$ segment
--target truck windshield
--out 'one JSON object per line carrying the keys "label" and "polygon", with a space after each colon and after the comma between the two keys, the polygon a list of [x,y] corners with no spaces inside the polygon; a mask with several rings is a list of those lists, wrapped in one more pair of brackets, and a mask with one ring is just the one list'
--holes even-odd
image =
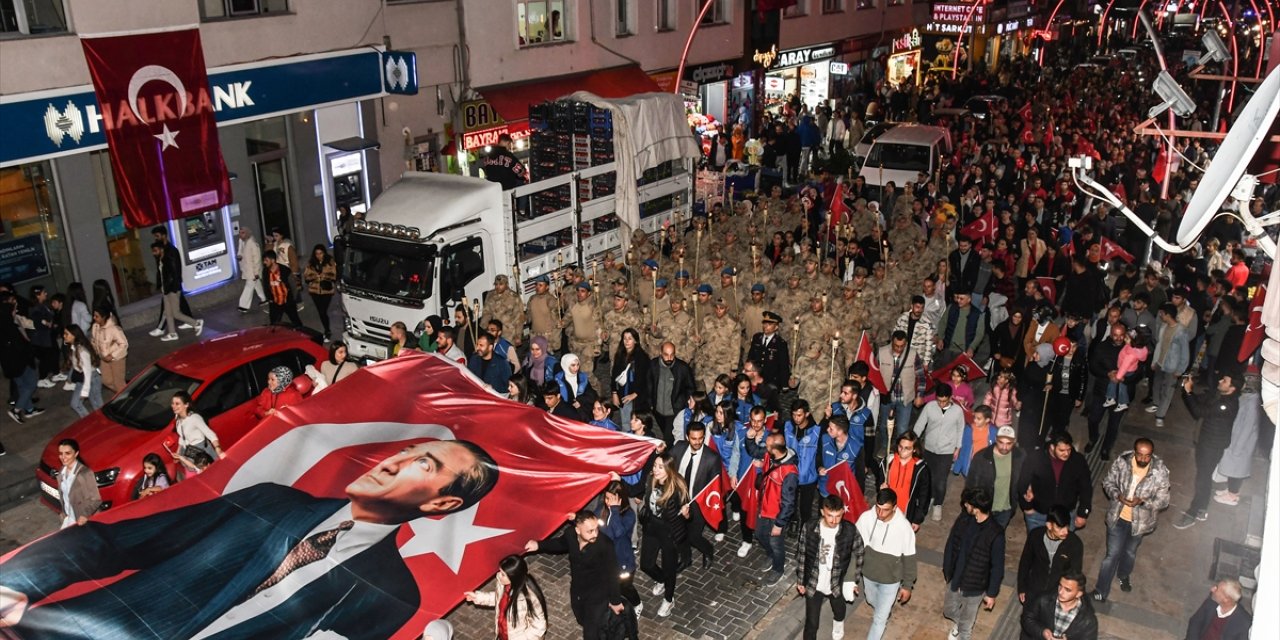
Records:
{"label": "truck windshield", "polygon": [[884,143],[876,142],[870,151],[865,167],[930,172],[930,147],[925,145],[917,145],[894,143]]}
{"label": "truck windshield", "polygon": [[172,423],[174,416],[170,402],[176,392],[192,393],[200,386],[200,381],[168,370],[158,366],[153,365],[129,383],[119,395],[104,406],[103,413],[113,421],[125,426],[148,431],[157,431]]}
{"label": "truck windshield", "polygon": [[434,245],[352,234],[349,238],[342,262],[342,282],[348,287],[384,295],[420,301],[431,295],[433,267],[436,250]]}

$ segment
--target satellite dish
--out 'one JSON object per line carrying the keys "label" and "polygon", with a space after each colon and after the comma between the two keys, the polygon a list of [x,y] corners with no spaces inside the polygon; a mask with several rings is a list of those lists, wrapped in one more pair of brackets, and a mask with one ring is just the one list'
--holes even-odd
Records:
{"label": "satellite dish", "polygon": [[1221,144],[1213,162],[1203,176],[1200,184],[1188,204],[1176,235],[1177,244],[1186,246],[1198,238],[1218,212],[1226,198],[1234,190],[1259,147],[1269,134],[1269,129],[1280,111],[1280,66],[1272,70],[1243,109]]}

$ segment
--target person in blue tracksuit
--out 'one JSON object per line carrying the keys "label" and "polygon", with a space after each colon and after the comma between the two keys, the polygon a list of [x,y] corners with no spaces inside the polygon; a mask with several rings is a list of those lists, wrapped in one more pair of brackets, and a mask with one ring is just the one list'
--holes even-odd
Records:
{"label": "person in blue tracksuit", "polygon": [[794,521],[795,525],[802,526],[810,521],[813,516],[813,505],[816,498],[818,480],[818,458],[821,447],[822,431],[815,423],[810,410],[810,405],[806,400],[798,399],[792,404],[791,419],[784,424],[783,430],[788,448],[797,454],[798,486],[798,501],[799,519]]}
{"label": "person in blue tracksuit", "polygon": [[833,416],[827,419],[826,432],[822,440],[821,465],[819,469],[819,492],[824,497],[830,495],[827,478],[830,469],[834,468],[838,464],[848,464],[853,471],[859,453],[861,449],[861,441],[850,436],[850,420],[845,416]]}

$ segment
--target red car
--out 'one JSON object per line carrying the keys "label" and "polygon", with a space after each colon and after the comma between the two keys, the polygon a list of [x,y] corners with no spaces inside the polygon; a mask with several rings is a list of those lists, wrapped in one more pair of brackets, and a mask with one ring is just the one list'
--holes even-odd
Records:
{"label": "red car", "polygon": [[165,451],[164,440],[174,438],[171,398],[176,392],[187,391],[193,398],[192,411],[202,416],[217,435],[224,449],[234,444],[258,423],[253,406],[265,385],[267,373],[274,367],[285,365],[300,377],[305,367],[327,359],[327,351],[318,338],[298,330],[279,327],[262,327],[226,334],[179,350],[156,361],[139,374],[103,408],[70,425],[50,441],[35,472],[46,505],[60,512],[60,498],[55,475],[58,468],[57,444],[67,437],[79,441],[83,461],[95,471],[104,509],[133,500],[142,477],[142,459],[148,453],[160,454],[174,478],[172,457]]}

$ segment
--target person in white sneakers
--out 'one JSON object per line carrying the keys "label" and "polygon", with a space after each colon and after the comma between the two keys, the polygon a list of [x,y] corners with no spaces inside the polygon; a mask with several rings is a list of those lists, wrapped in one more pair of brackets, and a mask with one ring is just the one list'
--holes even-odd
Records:
{"label": "person in white sneakers", "polygon": [[[840,640],[844,635],[844,623],[846,612],[846,599],[851,600],[856,596],[864,555],[864,545],[856,526],[844,519],[845,507],[843,500],[838,495],[829,495],[821,501],[821,517],[805,524],[801,535],[800,556],[796,572],[798,593],[805,597],[805,621],[803,635],[804,640],[816,640],[823,601],[829,601],[833,616],[832,640]],[[847,576],[851,565],[854,569],[852,579]]]}
{"label": "person in white sneakers", "polygon": [[264,291],[261,278],[262,262],[261,246],[247,227],[241,226],[238,233],[239,241],[237,254],[240,277],[244,282],[244,286],[238,302],[238,309],[243,314],[249,311],[255,294],[260,306],[267,304],[268,300]]}
{"label": "person in white sneakers", "polygon": [[873,609],[873,618],[866,640],[880,640],[884,635],[894,602],[904,605],[910,600],[917,576],[916,535],[911,524],[897,507],[898,497],[894,490],[886,488],[877,491],[874,508],[866,510],[857,520],[856,527],[864,544],[861,570],[864,598]]}
{"label": "person in white sneakers", "polygon": [[161,341],[173,341],[178,339],[175,322],[179,320],[193,326],[196,336],[200,335],[203,329],[203,320],[197,320],[181,312],[179,306],[179,298],[182,291],[182,278],[177,254],[165,251],[165,243],[157,241],[150,246],[157,263],[157,286],[162,294],[166,333],[161,337]]}

